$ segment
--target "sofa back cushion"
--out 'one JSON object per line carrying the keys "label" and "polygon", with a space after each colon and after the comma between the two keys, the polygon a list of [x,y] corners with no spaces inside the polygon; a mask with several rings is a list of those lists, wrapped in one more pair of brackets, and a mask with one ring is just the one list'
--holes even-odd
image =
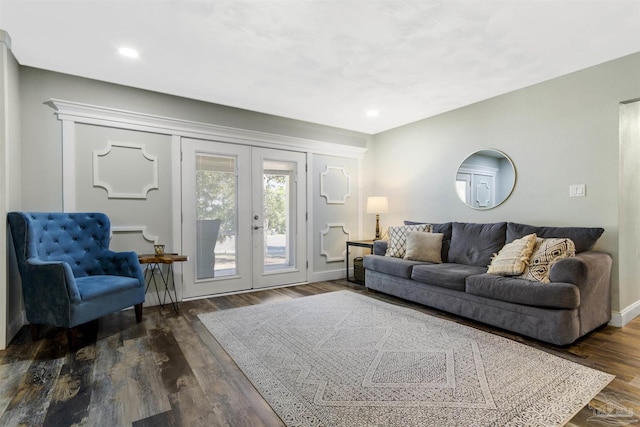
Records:
{"label": "sofa back cushion", "polygon": [[604,232],[604,228],[576,227],[557,227],[535,226],[510,222],[507,224],[506,239],[507,244],[526,235],[534,233],[541,238],[567,238],[573,241],[576,253],[584,252],[590,249]]}
{"label": "sofa back cushion", "polygon": [[490,264],[492,256],[500,251],[505,244],[506,236],[507,223],[505,222],[483,224],[473,223],[462,223],[454,222],[452,225],[452,233],[451,244],[448,256],[448,262],[482,267],[486,267]]}

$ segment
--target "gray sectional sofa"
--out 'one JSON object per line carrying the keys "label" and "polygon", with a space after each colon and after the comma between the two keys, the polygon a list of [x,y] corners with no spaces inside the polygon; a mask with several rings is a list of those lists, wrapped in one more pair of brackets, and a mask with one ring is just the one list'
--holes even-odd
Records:
{"label": "gray sectional sofa", "polygon": [[[375,241],[373,254],[364,257],[365,279],[367,288],[422,304],[557,345],[567,345],[596,328],[610,321],[610,282],[612,259],[608,253],[590,250],[604,230],[600,228],[570,227],[542,227],[509,222],[485,224],[452,222],[433,225],[433,233],[443,233],[442,252],[442,263],[431,263],[384,256],[387,246],[387,241]],[[504,245],[531,233],[543,238],[569,238],[575,243],[576,256],[557,261],[550,269],[550,283],[542,283],[519,278],[487,274],[487,267],[493,257]]]}

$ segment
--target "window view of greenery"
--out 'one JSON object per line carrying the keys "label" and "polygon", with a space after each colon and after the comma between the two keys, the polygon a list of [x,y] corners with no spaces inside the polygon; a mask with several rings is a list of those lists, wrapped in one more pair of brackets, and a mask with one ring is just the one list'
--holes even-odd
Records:
{"label": "window view of greenery", "polygon": [[288,176],[284,175],[264,174],[264,204],[265,228],[271,234],[285,234],[287,223],[287,198]]}
{"label": "window view of greenery", "polygon": [[235,236],[236,232],[236,181],[234,172],[215,171],[205,170],[198,170],[196,180],[197,220],[205,220],[222,219],[217,240],[220,244],[225,241],[228,237]]}
{"label": "window view of greenery", "polygon": [[197,278],[202,279],[235,274],[236,260],[236,251],[235,238],[237,231],[237,208],[236,204],[237,184],[234,158],[203,155],[198,155],[196,171],[197,251]]}
{"label": "window view of greenery", "polygon": [[[236,200],[237,195],[235,167],[235,159],[222,157],[199,155],[197,159],[196,178],[196,203],[198,226],[198,263],[202,265],[198,270],[198,279],[211,277],[218,276],[235,273],[237,221]],[[288,262],[287,236],[289,201],[290,171],[265,171],[263,178],[263,206],[265,241],[265,265],[283,264]]]}
{"label": "window view of greenery", "polygon": [[287,239],[288,234],[287,232],[289,208],[288,204],[289,200],[288,196],[290,179],[288,174],[268,173],[264,173],[264,198],[263,202],[264,206],[265,226],[265,242],[264,265],[280,265],[288,263]]}

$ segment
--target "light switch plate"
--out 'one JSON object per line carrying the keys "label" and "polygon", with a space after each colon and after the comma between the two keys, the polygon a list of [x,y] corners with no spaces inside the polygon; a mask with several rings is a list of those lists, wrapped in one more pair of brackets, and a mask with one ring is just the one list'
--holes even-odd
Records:
{"label": "light switch plate", "polygon": [[584,184],[574,184],[570,185],[570,197],[586,197],[586,185]]}

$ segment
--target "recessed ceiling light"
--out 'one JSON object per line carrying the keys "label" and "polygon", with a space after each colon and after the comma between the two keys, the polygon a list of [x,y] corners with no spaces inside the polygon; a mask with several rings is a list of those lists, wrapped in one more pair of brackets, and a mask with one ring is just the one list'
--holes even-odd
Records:
{"label": "recessed ceiling light", "polygon": [[131,59],[135,59],[139,58],[139,52],[135,49],[128,47],[122,47],[118,49],[118,53],[123,57]]}
{"label": "recessed ceiling light", "polygon": [[379,116],[379,111],[374,109],[371,109],[366,112],[367,117],[374,118]]}

